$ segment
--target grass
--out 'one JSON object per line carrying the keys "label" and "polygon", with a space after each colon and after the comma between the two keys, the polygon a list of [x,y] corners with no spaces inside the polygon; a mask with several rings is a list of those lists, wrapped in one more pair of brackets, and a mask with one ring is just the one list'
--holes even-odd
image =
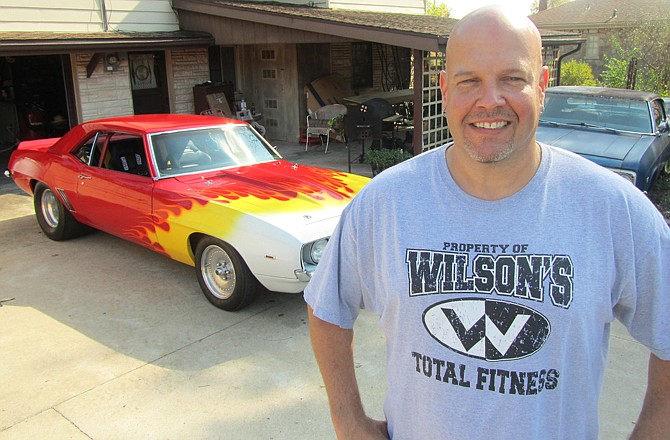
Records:
{"label": "grass", "polygon": [[662,173],[656,180],[648,192],[648,195],[651,200],[663,214],[668,219],[670,219],[670,175],[668,174]]}

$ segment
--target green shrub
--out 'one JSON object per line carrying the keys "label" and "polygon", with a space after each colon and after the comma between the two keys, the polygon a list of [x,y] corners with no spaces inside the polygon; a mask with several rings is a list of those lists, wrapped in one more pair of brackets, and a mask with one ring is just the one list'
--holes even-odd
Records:
{"label": "green shrub", "polygon": [[571,60],[561,65],[561,73],[560,84],[568,86],[597,86],[591,67],[585,61]]}

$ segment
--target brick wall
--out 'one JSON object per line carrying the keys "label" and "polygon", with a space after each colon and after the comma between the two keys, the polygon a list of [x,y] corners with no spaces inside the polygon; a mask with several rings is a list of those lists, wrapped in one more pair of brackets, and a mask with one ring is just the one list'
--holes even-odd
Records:
{"label": "brick wall", "polygon": [[[78,100],[82,121],[124,115],[130,115],[134,113],[127,56],[123,53],[116,71],[105,71],[102,61],[98,63],[91,76],[87,78],[87,66],[94,53],[82,53],[76,55],[76,88],[78,84]],[[194,113],[193,86],[200,84],[209,80],[209,70],[207,48],[200,49],[182,49],[166,51],[167,73],[172,76],[168,81],[172,113]]]}
{"label": "brick wall", "polygon": [[133,108],[127,59],[123,56],[117,71],[109,72],[105,71],[103,63],[99,62],[91,76],[87,78],[87,66],[94,53],[81,53],[76,55],[76,87],[78,83],[78,96],[82,122],[99,118],[133,114]]}
{"label": "brick wall", "polygon": [[207,48],[201,49],[188,49],[172,50],[172,67],[173,83],[172,98],[172,111],[175,113],[194,113],[193,88],[196,85],[210,80]]}

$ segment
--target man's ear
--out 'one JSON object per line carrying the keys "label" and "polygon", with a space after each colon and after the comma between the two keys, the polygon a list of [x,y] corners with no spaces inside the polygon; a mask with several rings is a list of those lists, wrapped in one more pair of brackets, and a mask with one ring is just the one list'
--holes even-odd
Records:
{"label": "man's ear", "polygon": [[548,83],[550,75],[549,68],[548,66],[543,66],[542,69],[540,77],[540,87],[543,92],[546,90]]}
{"label": "man's ear", "polygon": [[542,109],[544,107],[545,93],[548,83],[550,74],[548,66],[543,66],[539,80],[539,84],[538,84],[540,91],[540,105]]}
{"label": "man's ear", "polygon": [[442,94],[442,98],[443,102],[446,101],[448,88],[447,87],[447,74],[445,70],[441,70],[439,79],[440,89]]}

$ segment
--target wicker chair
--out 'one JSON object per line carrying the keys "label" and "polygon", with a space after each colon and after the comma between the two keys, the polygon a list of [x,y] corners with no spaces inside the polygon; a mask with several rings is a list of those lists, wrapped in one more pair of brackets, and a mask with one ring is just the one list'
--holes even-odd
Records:
{"label": "wicker chair", "polygon": [[337,131],[332,126],[331,119],[347,114],[347,106],[340,104],[332,104],[321,107],[313,113],[307,116],[306,142],[305,151],[307,151],[309,144],[309,138],[312,136],[319,136],[319,137],[323,146],[323,136],[326,137],[325,149],[324,153],[327,153],[331,132]]}

